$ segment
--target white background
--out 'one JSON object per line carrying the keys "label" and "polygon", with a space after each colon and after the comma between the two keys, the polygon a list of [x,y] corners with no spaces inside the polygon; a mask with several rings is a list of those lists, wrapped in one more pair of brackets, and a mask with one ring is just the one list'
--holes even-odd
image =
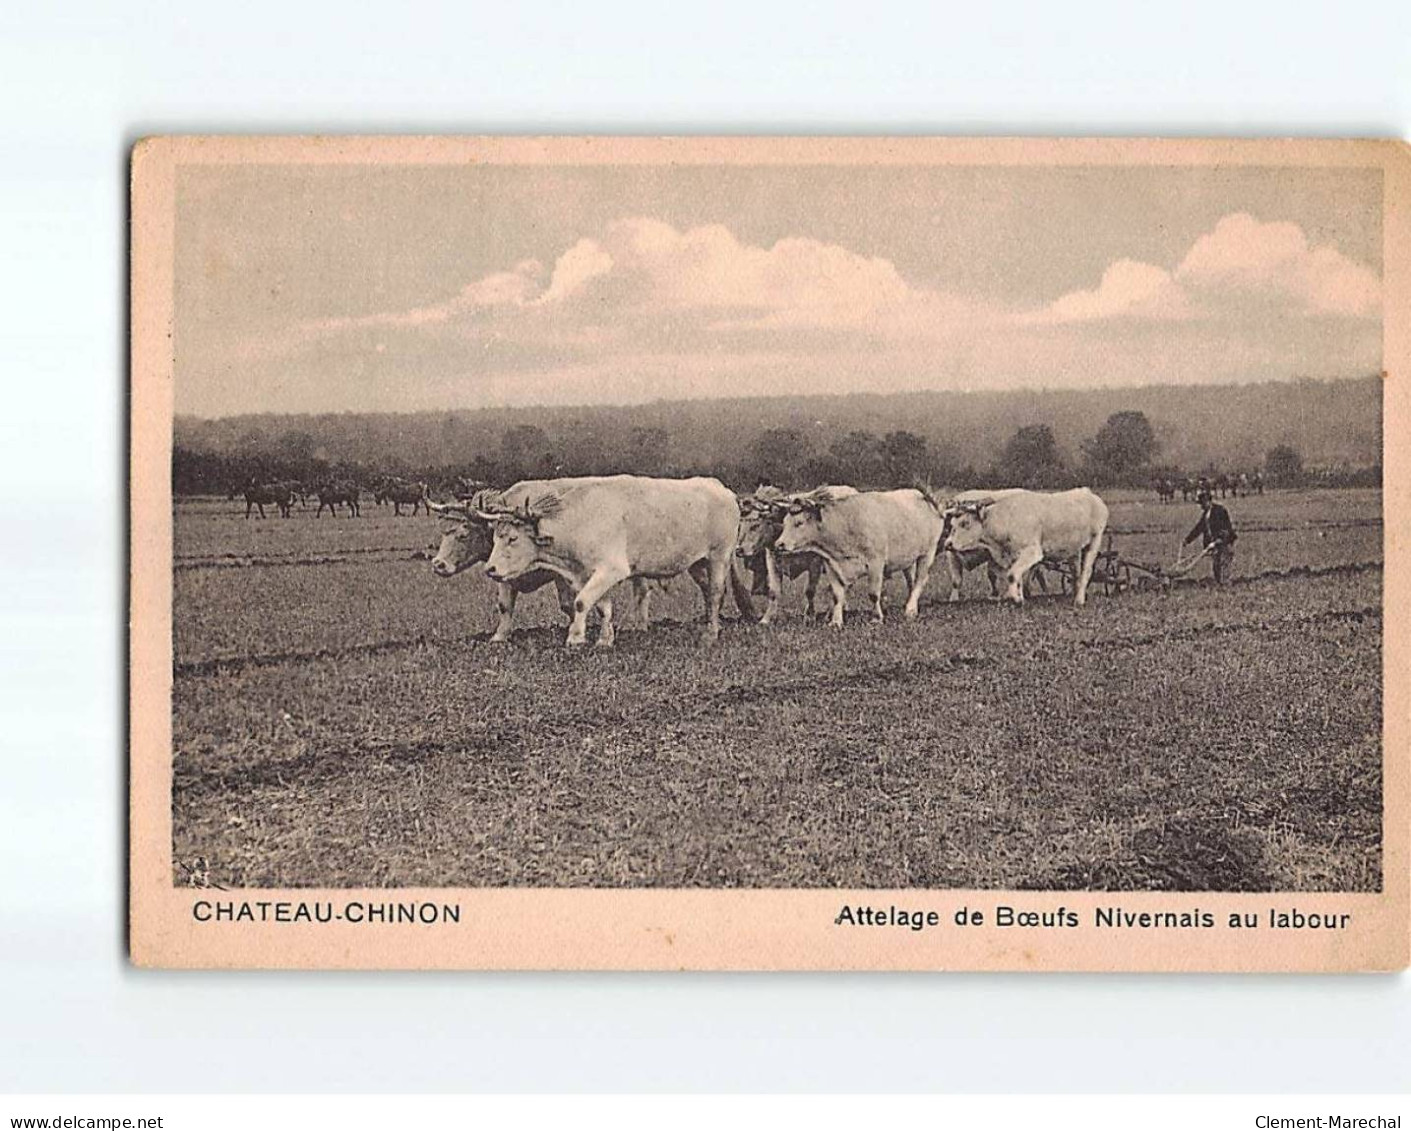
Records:
{"label": "white background", "polygon": [[587,976],[189,974],[134,972],[124,961],[123,540],[126,150],[138,135],[162,132],[701,132],[1408,136],[1411,131],[1411,4],[1193,3],[1029,6],[906,4],[476,4],[187,3],[177,4],[8,4],[0,8],[0,571],[0,1091],[128,1091],[575,1089],[1406,1090],[1411,1083],[1411,987],[1405,977]]}

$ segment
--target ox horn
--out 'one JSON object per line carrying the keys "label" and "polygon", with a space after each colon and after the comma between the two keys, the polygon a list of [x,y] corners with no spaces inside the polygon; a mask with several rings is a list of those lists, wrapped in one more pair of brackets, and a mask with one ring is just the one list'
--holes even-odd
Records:
{"label": "ox horn", "polygon": [[462,519],[469,519],[469,508],[462,505],[452,504],[439,504],[428,499],[425,504],[440,516]]}

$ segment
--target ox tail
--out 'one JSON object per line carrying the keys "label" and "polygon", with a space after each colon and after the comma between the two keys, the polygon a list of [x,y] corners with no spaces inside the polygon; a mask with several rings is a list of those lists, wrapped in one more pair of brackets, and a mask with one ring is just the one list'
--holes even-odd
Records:
{"label": "ox tail", "polygon": [[744,578],[745,565],[732,553],[729,568],[730,584],[734,599],[742,618],[749,623],[756,623],[759,619],[752,600],[750,584]]}
{"label": "ox tail", "polygon": [[913,481],[912,488],[918,491],[929,505],[939,514],[943,512],[947,501],[928,479],[924,481]]}

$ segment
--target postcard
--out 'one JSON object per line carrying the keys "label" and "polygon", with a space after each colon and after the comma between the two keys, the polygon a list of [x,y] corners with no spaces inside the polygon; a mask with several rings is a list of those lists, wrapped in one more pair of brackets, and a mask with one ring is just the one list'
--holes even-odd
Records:
{"label": "postcard", "polygon": [[134,148],[131,193],[130,949],[135,964],[161,967],[698,970],[1377,971],[1408,965],[1408,368],[1411,352],[1411,157],[1403,142],[882,138],[155,137]]}

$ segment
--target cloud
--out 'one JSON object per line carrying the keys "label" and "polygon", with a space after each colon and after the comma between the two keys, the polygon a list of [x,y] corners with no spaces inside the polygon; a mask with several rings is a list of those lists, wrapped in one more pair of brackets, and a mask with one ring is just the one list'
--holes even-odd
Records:
{"label": "cloud", "polygon": [[680,231],[659,220],[636,216],[612,222],[598,239],[583,239],[560,258],[543,302],[575,300],[586,307],[608,301],[621,312],[720,320],[720,328],[807,326],[856,326],[922,296],[904,281],[890,260],[858,254],[841,246],[803,237],[783,238],[767,248],[743,243],[726,227],[714,223]]}
{"label": "cloud", "polygon": [[1262,222],[1245,212],[1224,216],[1211,231],[1200,235],[1172,272],[1152,264],[1124,259],[1109,265],[1096,289],[1069,292],[1026,319],[1033,322],[1063,323],[1128,318],[1176,320],[1268,312],[1373,319],[1380,313],[1381,285],[1376,273],[1328,246],[1311,246],[1302,228],[1292,222]]}
{"label": "cloud", "polygon": [[1176,270],[1176,277],[1185,287],[1211,295],[1281,296],[1312,313],[1368,318],[1380,309],[1380,281],[1374,272],[1327,246],[1311,247],[1301,227],[1289,222],[1262,223],[1245,212],[1223,217],[1212,231],[1199,237]]}
{"label": "cloud", "polygon": [[1070,292],[1057,300],[1043,314],[1039,321],[1078,322],[1122,316],[1161,318],[1184,317],[1188,312],[1188,305],[1169,272],[1157,266],[1123,258],[1109,266],[1096,289]]}
{"label": "cloud", "polygon": [[934,303],[940,295],[908,285],[888,259],[860,255],[841,246],[803,237],[783,238],[767,248],[743,243],[723,225],[707,225],[681,231],[659,220],[639,217],[617,220],[596,236],[581,238],[558,257],[547,279],[539,262],[527,259],[512,270],[488,274],[470,283],[448,300],[417,309],[309,324],[323,330],[372,325],[424,326],[447,322],[459,315],[475,318],[492,308],[580,308],[602,315],[605,301],[617,314],[696,315],[729,319],[722,326],[857,326],[917,303]]}
{"label": "cloud", "polygon": [[560,301],[579,291],[592,279],[608,274],[614,268],[614,259],[595,240],[586,238],[580,240],[557,259],[548,287],[534,302],[541,304]]}
{"label": "cloud", "polygon": [[[1057,387],[1336,375],[1380,369],[1380,283],[1374,272],[1330,247],[1312,246],[1298,224],[1262,222],[1240,212],[1225,217],[1166,265],[1116,258],[1090,287],[1070,290],[1042,308],[973,300],[904,277],[891,260],[799,234],[752,245],[721,224],[679,228],[650,217],[624,217],[566,241],[549,266],[535,258],[480,274],[449,294],[416,307],[299,322],[283,332],[245,339],[213,363],[269,385],[271,402],[290,398],[290,382],[316,380],[309,401],[372,405],[396,388],[397,406],[642,400],[656,396],[1034,386]],[[325,399],[324,382],[342,394]]]}

